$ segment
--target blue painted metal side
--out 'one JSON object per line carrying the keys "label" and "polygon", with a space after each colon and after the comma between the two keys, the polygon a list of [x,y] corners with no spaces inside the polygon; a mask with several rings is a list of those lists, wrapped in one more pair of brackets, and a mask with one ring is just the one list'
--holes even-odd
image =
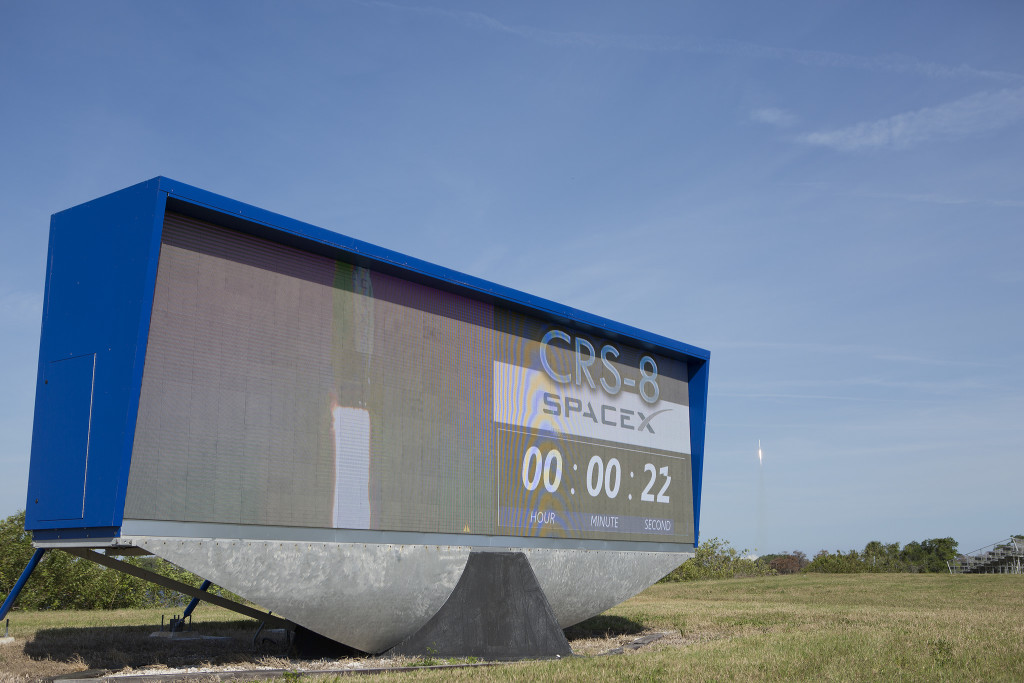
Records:
{"label": "blue painted metal side", "polygon": [[[189,617],[201,601],[198,597],[194,597],[186,608],[182,615],[181,620],[183,621]],[[206,592],[213,583],[209,580],[204,580],[199,589],[201,591]]]}
{"label": "blue painted metal side", "polygon": [[85,493],[88,470],[91,423],[95,377],[96,353],[51,361],[46,368],[45,391],[43,395],[43,412],[54,419],[38,436],[40,462],[38,466],[49,474],[49,486],[62,492],[62,496],[48,501],[40,511],[40,517],[46,520],[81,520],[84,516]]}
{"label": "blue painted metal side", "polygon": [[691,449],[691,459],[693,494],[694,520],[694,546],[699,546],[699,529],[703,466],[706,426],[708,386],[708,361],[690,363],[690,376],[688,385],[690,409]]}
{"label": "blue painted metal side", "polygon": [[123,514],[123,500],[137,409],[163,215],[163,196],[158,190],[159,181],[151,180],[54,215],[51,224],[26,513],[26,529],[119,527]]}
{"label": "blue painted metal side", "polygon": [[9,594],[0,608],[0,622],[5,618],[13,606],[23,587],[45,553],[46,549],[40,548],[36,550]]}

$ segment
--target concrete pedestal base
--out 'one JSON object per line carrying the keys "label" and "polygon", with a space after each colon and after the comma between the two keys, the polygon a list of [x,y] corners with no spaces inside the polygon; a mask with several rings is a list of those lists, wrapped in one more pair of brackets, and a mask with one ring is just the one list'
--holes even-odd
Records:
{"label": "concrete pedestal base", "polygon": [[540,658],[571,655],[571,649],[525,555],[520,552],[471,552],[460,580],[444,605],[423,627],[390,650],[389,654],[454,657],[473,656],[488,659]]}

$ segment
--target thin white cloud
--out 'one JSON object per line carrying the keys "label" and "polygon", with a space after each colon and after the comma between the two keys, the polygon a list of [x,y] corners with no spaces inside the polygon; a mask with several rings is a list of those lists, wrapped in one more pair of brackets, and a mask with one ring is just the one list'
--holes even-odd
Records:
{"label": "thin white cloud", "polygon": [[859,123],[845,128],[802,135],[798,139],[806,144],[828,147],[841,151],[853,151],[869,148],[906,148],[934,139],[956,139],[1006,127],[1024,119],[1024,87],[990,92],[983,92],[937,106],[904,113],[876,121]]}
{"label": "thin white cloud", "polygon": [[959,358],[952,359],[948,358],[936,358],[902,354],[882,354],[873,356],[875,360],[887,361],[904,364],[913,364],[931,366],[952,366],[957,367],[970,365],[971,366],[991,365],[992,364],[965,361]]}
{"label": "thin white cloud", "polygon": [[[977,79],[1007,82],[1019,82],[1024,80],[1024,75],[1009,72],[977,69],[966,65],[952,66],[919,60],[913,57],[897,54],[866,56],[829,52],[775,47],[737,41],[714,41],[701,43],[699,48],[691,51],[768,60],[787,61],[807,66],[829,68],[842,68],[890,72],[922,76],[934,79]],[[685,49],[682,45],[677,49]]]}
{"label": "thin white cloud", "polygon": [[815,401],[825,400],[831,401],[859,402],[876,404],[881,403],[936,403],[941,402],[933,397],[912,399],[888,398],[873,396],[868,397],[844,395],[784,393],[770,392],[726,392],[712,391],[713,395],[718,397],[758,399],[779,399],[804,401],[808,400]]}
{"label": "thin white cloud", "polygon": [[937,79],[977,79],[1019,83],[1024,81],[1024,74],[1003,71],[978,69],[967,65],[952,66],[919,60],[913,57],[897,54],[869,56],[771,46],[732,40],[647,35],[605,34],[565,31],[555,31],[528,26],[507,24],[480,12],[451,10],[421,5],[408,5],[376,0],[353,0],[363,5],[413,13],[443,17],[473,28],[507,34],[541,44],[564,47],[593,48],[610,48],[652,52],[681,52],[767,60],[786,61],[812,67],[843,68],[901,73]]}
{"label": "thin white cloud", "polygon": [[876,360],[899,363],[909,363],[934,366],[975,367],[993,367],[1000,366],[1002,362],[983,362],[966,360],[961,358],[949,359],[907,354],[880,347],[850,344],[833,344],[802,342],[778,342],[747,340],[706,340],[697,344],[703,348],[757,350],[806,354],[833,355],[849,355]]}
{"label": "thin white cloud", "polygon": [[866,346],[847,344],[832,344],[801,342],[777,342],[754,340],[710,340],[706,342],[706,346],[713,346],[719,348],[768,350],[775,351],[826,354],[851,354],[859,356],[866,356],[883,352]]}
{"label": "thin white cloud", "polygon": [[802,181],[800,182],[780,182],[779,185],[813,189],[820,194],[829,193],[839,196],[853,196],[863,198],[890,200],[896,200],[908,202],[957,206],[976,206],[1002,208],[1024,208],[1024,200],[981,197],[973,197],[947,194],[902,192],[878,192],[857,190],[852,191],[845,187],[834,183],[818,181]]}
{"label": "thin white cloud", "polygon": [[761,108],[750,111],[750,117],[752,121],[780,127],[790,127],[794,125],[798,122],[798,117],[794,114],[788,111],[777,108]]}
{"label": "thin white cloud", "polygon": [[1024,200],[977,198],[940,194],[922,193],[882,193],[860,192],[857,196],[885,199],[893,199],[917,203],[946,205],[977,206],[1011,208],[1024,208]]}

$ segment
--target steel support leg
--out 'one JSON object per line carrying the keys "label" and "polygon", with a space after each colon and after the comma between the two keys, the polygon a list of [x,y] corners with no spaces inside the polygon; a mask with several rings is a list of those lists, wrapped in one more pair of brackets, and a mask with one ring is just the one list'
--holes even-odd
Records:
{"label": "steel support leg", "polygon": [[[186,608],[182,616],[182,622],[189,617],[200,602],[200,598],[194,597]],[[206,592],[213,583],[209,580],[204,580],[199,589],[201,592]]]}
{"label": "steel support leg", "polygon": [[45,548],[37,548],[0,609],[0,622],[6,617],[27,580],[34,570],[45,553]]}
{"label": "steel support leg", "polygon": [[[184,626],[185,622],[190,616],[200,601],[200,597],[193,597],[193,598],[180,618],[176,621],[172,619],[171,631],[180,631]],[[199,589],[202,592],[207,592],[212,583],[210,580],[204,580]]]}

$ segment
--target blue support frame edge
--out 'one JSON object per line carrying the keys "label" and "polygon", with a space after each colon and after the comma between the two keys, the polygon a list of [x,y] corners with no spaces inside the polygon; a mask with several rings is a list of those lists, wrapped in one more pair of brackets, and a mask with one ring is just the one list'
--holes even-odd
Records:
{"label": "blue support frame edge", "polygon": [[690,422],[691,436],[691,471],[693,490],[694,527],[694,547],[699,546],[699,527],[703,469],[704,450],[706,437],[706,429],[709,363],[705,361],[691,367],[691,374],[689,382],[689,394],[691,410]]}
{"label": "blue support frame edge", "polygon": [[166,192],[156,191],[153,221],[149,250],[148,264],[142,301],[143,313],[140,318],[132,378],[132,389],[129,400],[128,419],[126,426],[117,488],[115,492],[113,525],[117,527],[117,535],[120,535],[120,529],[123,519],[139,404],[141,399],[141,390],[156,284],[156,280],[166,207]]}

